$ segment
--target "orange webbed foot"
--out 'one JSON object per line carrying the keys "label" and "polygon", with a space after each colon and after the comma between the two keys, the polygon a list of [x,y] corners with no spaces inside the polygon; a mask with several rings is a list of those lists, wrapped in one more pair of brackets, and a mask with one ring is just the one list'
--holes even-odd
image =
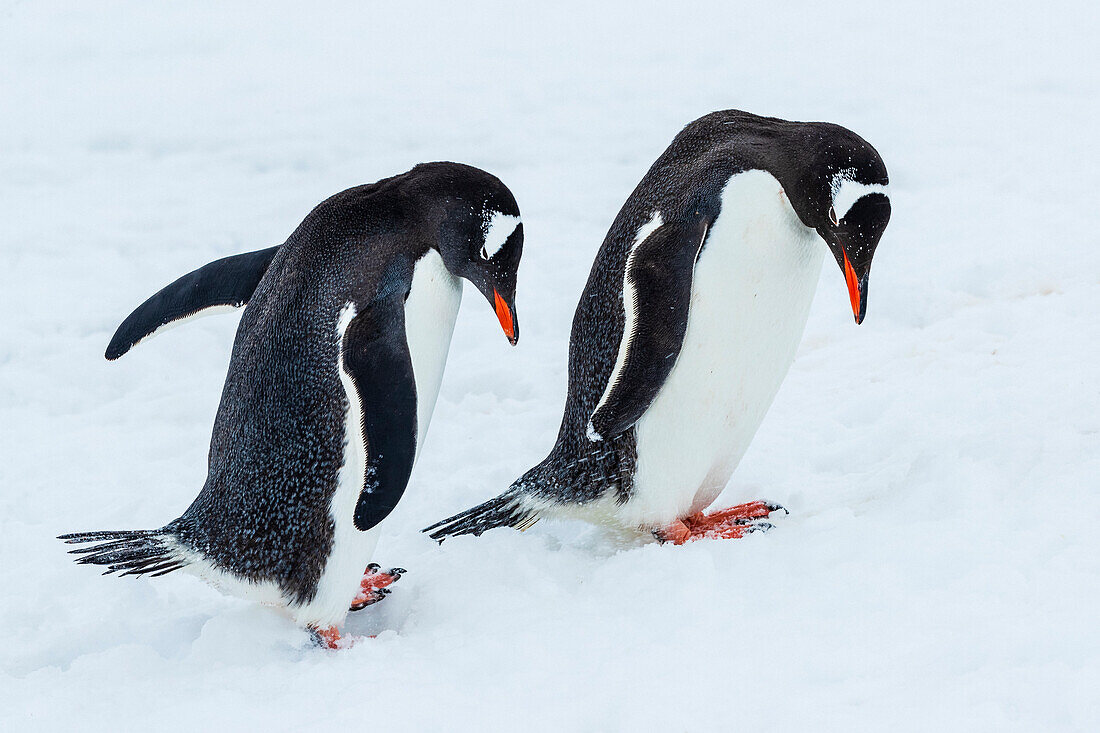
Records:
{"label": "orange webbed foot", "polygon": [[319,628],[311,625],[308,629],[316,646],[323,648],[334,650],[345,648],[351,645],[352,640],[349,638],[342,637],[337,626]]}
{"label": "orange webbed foot", "polygon": [[782,510],[787,513],[786,509],[780,505],[762,501],[755,501],[705,514],[700,512],[676,521],[664,529],[654,533],[659,540],[679,545],[689,541],[707,538],[714,539],[733,539],[740,538],[751,532],[771,529],[773,525],[759,520],[766,518],[774,511]]}
{"label": "orange webbed foot", "polygon": [[387,571],[382,571],[377,563],[371,563],[366,569],[361,582],[360,591],[353,600],[349,611],[356,611],[383,600],[390,592],[387,587],[397,581],[406,571],[402,568],[392,568]]}
{"label": "orange webbed foot", "polygon": [[676,545],[684,544],[692,539],[692,534],[690,529],[684,521],[676,520],[664,529],[654,531],[654,535],[661,543],[670,542]]}
{"label": "orange webbed foot", "polygon": [[310,625],[307,629],[315,645],[320,648],[337,651],[347,649],[366,639],[374,639],[375,635],[360,636],[356,635],[342,635],[337,626],[319,627]]}

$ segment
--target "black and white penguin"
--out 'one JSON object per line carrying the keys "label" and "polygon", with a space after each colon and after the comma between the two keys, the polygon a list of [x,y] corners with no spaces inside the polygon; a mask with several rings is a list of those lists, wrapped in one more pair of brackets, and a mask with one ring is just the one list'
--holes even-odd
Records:
{"label": "black and white penguin", "polygon": [[406,173],[336,194],[316,207],[281,246],[216,261],[177,280],[147,300],[120,326],[105,355],[114,360],[143,338],[185,318],[245,303],[211,440],[207,483],[181,517],[156,530],[92,532],[62,535],[67,543],[98,543],[76,549],[80,562],[108,566],[108,573],[160,575],[184,568],[225,590],[279,606],[331,647],[339,641],[338,627],[350,609],[378,600],[400,571],[380,573],[370,561],[381,525],[403,494],[433,412],[460,301],[462,278],[471,282],[488,299],[513,345],[519,336],[513,299],[524,234],[515,197],[497,177],[467,165],[444,162],[419,165]]}
{"label": "black and white penguin", "polygon": [[731,110],[712,113],[689,124],[652,166],[618,214],[598,254],[575,315],[570,344],[568,396],[558,438],[550,454],[498,497],[426,529],[436,539],[506,526],[525,528],[542,516],[574,517],[679,543],[700,535],[736,537],[766,524],[754,523],[779,507],[759,501],[709,515],[702,513],[720,494],[749,445],[792,362],[806,322],[827,247],[842,270],[857,325],[866,313],[868,276],[873,254],[890,217],[887,170],[876,150],[858,135],[836,124],[792,122]]}

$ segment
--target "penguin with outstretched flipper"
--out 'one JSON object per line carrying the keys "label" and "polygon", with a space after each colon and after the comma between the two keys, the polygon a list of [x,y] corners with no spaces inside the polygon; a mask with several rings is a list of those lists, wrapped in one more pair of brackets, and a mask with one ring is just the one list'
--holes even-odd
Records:
{"label": "penguin with outstretched flipper", "polygon": [[182,568],[226,590],[279,606],[331,647],[339,642],[338,628],[348,611],[379,599],[401,572],[381,573],[370,561],[381,524],[402,497],[434,408],[459,305],[462,279],[470,281],[490,302],[510,342],[519,338],[514,302],[524,232],[514,196],[494,175],[457,163],[429,163],[401,175],[339,193],[318,205],[281,246],[214,262],[182,278],[150,298],[122,323],[106,354],[115,359],[138,341],[162,327],[222,306],[246,306],[239,325],[211,441],[207,481],[192,505],[177,519],[156,530],[76,533],[60,537],[68,543],[96,543],[75,549],[80,562],[106,566],[109,573],[161,575]]}

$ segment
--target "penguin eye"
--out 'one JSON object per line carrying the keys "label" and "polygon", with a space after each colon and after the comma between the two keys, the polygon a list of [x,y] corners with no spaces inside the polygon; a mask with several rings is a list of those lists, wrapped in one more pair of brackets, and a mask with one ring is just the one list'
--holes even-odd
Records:
{"label": "penguin eye", "polygon": [[829,209],[828,214],[830,220],[833,225],[836,226],[839,224],[836,213],[835,208],[831,206]]}
{"label": "penguin eye", "polygon": [[484,260],[488,260],[489,258],[486,247],[483,246],[480,251],[480,257]]}

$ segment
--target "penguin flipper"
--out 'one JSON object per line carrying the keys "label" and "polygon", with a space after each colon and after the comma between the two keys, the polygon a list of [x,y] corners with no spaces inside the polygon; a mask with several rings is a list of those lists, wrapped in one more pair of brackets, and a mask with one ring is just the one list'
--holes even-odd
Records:
{"label": "penguin flipper", "polygon": [[[344,332],[341,351],[341,371],[349,375],[354,387],[354,394],[349,389],[348,400],[358,399],[362,424],[362,438],[366,455],[366,468],[364,482],[354,514],[354,524],[358,530],[365,531],[377,525],[392,512],[406,488],[415,458],[417,434],[417,397],[411,359],[405,334],[404,303],[403,294],[395,294],[374,301],[354,316]],[[349,409],[349,420],[356,412]]]}
{"label": "penguin flipper", "polygon": [[604,392],[587,425],[587,437],[593,442],[613,439],[631,427],[645,412],[656,397],[672,369],[682,347],[686,329],[695,263],[709,228],[709,219],[700,216],[664,224],[656,214],[652,223],[659,225],[650,234],[634,245],[627,259],[623,301],[626,312],[626,322],[615,365]]}
{"label": "penguin flipper", "polygon": [[239,308],[248,302],[280,246],[265,249],[219,259],[179,278],[150,297],[130,314],[117,329],[105,353],[107,360],[116,360],[139,342],[170,323],[199,315],[201,311],[217,307]]}

